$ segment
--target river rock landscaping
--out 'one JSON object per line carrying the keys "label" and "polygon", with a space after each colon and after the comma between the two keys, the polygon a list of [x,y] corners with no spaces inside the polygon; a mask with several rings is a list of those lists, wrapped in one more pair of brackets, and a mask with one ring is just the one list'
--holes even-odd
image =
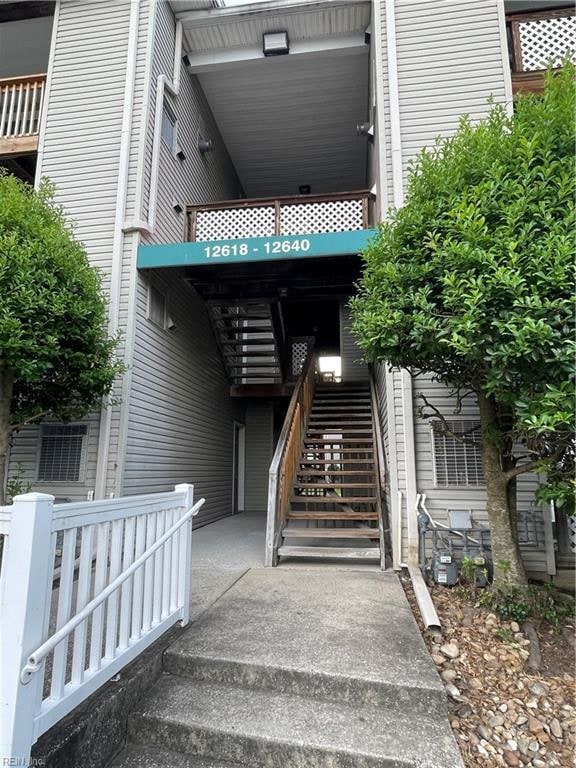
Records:
{"label": "river rock landscaping", "polygon": [[433,586],[430,591],[442,625],[442,635],[432,635],[425,633],[408,577],[402,581],[433,660],[446,687],[450,722],[467,768],[494,766],[545,768],[573,766],[576,752],[576,733],[574,623],[572,619],[564,619],[556,629],[543,620],[525,627],[514,621],[507,621],[479,607],[460,590]]}

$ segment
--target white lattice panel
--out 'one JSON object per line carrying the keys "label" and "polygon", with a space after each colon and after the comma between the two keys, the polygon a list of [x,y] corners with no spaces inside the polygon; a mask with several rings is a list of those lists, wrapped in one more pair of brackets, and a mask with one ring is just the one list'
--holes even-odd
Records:
{"label": "white lattice panel", "polygon": [[291,370],[292,376],[298,377],[302,371],[303,366],[306,360],[308,353],[308,342],[297,342],[292,344],[292,361]]}
{"label": "white lattice panel", "polygon": [[231,239],[239,239],[263,236],[261,237],[273,236],[275,232],[275,211],[274,206],[264,206],[260,207],[235,208],[201,211],[196,213],[196,241],[205,241]]}
{"label": "white lattice panel", "polygon": [[570,549],[573,553],[576,553],[576,516],[571,516],[567,518],[568,540],[569,545]]}
{"label": "white lattice panel", "polygon": [[560,66],[567,54],[573,61],[576,44],[576,17],[572,16],[537,19],[521,22],[519,28],[523,71],[531,71],[545,69],[550,63],[555,67]]}
{"label": "white lattice panel", "polygon": [[280,216],[281,235],[309,234],[359,230],[363,228],[363,200],[339,200],[333,201],[306,203],[299,203],[282,206]]}

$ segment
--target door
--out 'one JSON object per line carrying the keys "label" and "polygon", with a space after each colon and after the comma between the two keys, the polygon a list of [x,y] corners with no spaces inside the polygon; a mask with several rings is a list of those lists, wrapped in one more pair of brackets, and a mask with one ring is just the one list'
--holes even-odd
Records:
{"label": "door", "polygon": [[245,465],[245,425],[234,421],[233,466],[233,497],[232,514],[237,514],[244,511]]}

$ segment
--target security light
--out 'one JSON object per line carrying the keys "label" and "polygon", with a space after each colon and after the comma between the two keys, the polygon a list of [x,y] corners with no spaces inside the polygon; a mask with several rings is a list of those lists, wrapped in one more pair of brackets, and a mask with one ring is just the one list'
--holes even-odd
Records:
{"label": "security light", "polygon": [[374,133],[373,125],[369,122],[365,122],[361,124],[358,124],[356,128],[357,134],[359,136],[373,137]]}
{"label": "security light", "polygon": [[310,194],[311,190],[311,186],[307,184],[299,186],[299,194],[302,195],[306,195]]}
{"label": "security light", "polygon": [[213,143],[211,139],[207,139],[202,136],[199,133],[197,143],[197,147],[201,154],[205,154],[213,150]]}
{"label": "security light", "polygon": [[288,54],[289,52],[289,45],[288,34],[285,30],[280,32],[270,33],[265,33],[263,36],[263,50],[264,56],[272,56]]}

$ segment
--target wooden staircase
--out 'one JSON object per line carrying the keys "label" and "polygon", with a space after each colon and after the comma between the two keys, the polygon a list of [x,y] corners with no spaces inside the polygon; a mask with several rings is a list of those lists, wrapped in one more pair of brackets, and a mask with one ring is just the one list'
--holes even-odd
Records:
{"label": "wooden staircase", "polygon": [[277,553],[279,557],[307,557],[337,559],[359,559],[379,562],[383,561],[382,517],[372,393],[369,383],[317,383],[305,424],[299,458],[280,533],[281,542]]}
{"label": "wooden staircase", "polygon": [[282,331],[276,307],[272,304],[263,302],[209,302],[209,309],[212,323],[229,379],[232,384],[267,384],[280,383],[283,379],[281,361],[280,338]]}

